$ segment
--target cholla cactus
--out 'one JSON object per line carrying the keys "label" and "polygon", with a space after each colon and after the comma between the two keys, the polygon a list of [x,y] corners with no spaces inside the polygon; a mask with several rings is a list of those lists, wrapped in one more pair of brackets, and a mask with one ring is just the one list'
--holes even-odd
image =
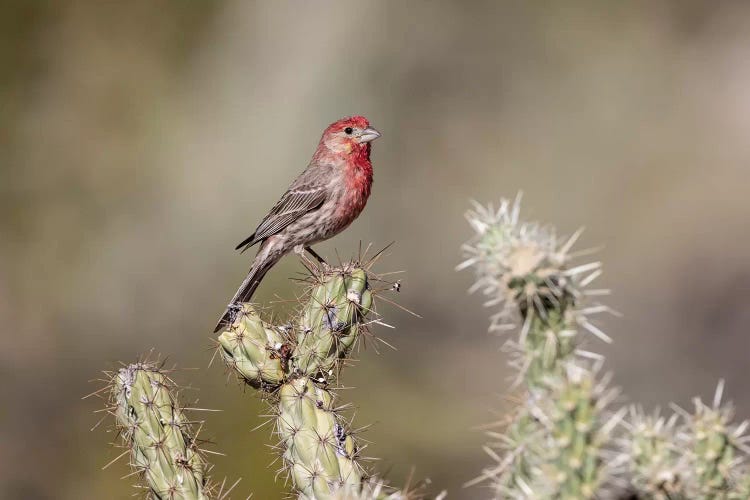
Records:
{"label": "cholla cactus", "polygon": [[[749,423],[734,424],[732,406],[722,404],[723,382],[719,384],[711,406],[696,398],[693,415],[676,407],[673,416],[646,415],[639,407],[609,411],[618,390],[608,388],[608,377],[599,377],[603,357],[579,348],[586,332],[607,342],[611,340],[590,320],[592,315],[610,310],[595,299],[608,292],[589,288],[601,272],[600,263],[571,264],[585,252],[570,252],[580,233],[559,240],[552,228],[519,221],[519,200],[502,202],[499,208],[477,206],[466,215],[476,234],[463,248],[466,259],[458,268],[474,268],[477,278],[472,290],[481,290],[494,310],[489,330],[517,332],[505,347],[518,374],[514,384],[521,389],[520,403],[504,423],[505,431],[488,433],[493,440],[485,449],[495,462],[477,480],[489,480],[495,498],[572,500],[615,497],[616,488],[627,492],[622,498],[665,500],[747,500],[750,496],[749,437],[744,435]],[[317,268],[311,264],[311,290],[297,317],[284,325],[263,320],[253,304],[235,304],[231,323],[218,339],[218,351],[228,367],[246,383],[261,391],[272,406],[284,465],[300,500],[408,500],[422,498],[421,489],[396,491],[377,478],[370,477],[362,464],[361,450],[333,390],[341,370],[375,315],[369,266],[352,263],[335,268]],[[131,457],[131,465],[141,474],[152,498],[197,500],[226,497],[226,493],[210,491],[206,474],[208,467],[198,448],[193,430],[177,401],[175,387],[164,372],[151,363],[141,361],[109,376],[110,408]],[[615,439],[614,430],[619,424],[624,433]]]}
{"label": "cholla cactus", "polygon": [[689,468],[687,476],[687,498],[696,499],[713,499],[728,498],[746,491],[748,481],[746,467],[747,456],[750,451],[746,445],[749,437],[743,435],[748,426],[748,420],[736,425],[732,423],[734,411],[732,405],[721,405],[724,384],[722,380],[718,386],[711,407],[698,398],[694,399],[695,411],[691,416],[678,409],[685,421],[679,437],[687,453]]}
{"label": "cholla cactus", "polygon": [[[366,317],[371,316],[369,322],[377,322],[374,311],[369,269],[382,252],[365,265],[350,262],[337,268],[317,267],[308,261],[311,284],[307,300],[301,307],[298,317],[289,323],[280,325],[262,320],[255,306],[246,303],[234,305],[232,322],[218,338],[218,351],[228,367],[246,383],[262,391],[273,407],[284,465],[301,500],[414,500],[422,497],[418,489],[398,491],[376,478],[369,477],[361,463],[360,449],[344,413],[346,406],[337,404],[333,389],[342,367],[361,338],[369,333]],[[199,450],[190,424],[177,401],[176,388],[164,372],[153,363],[139,362],[110,375],[108,381],[111,403],[110,412],[116,416],[117,426],[130,452],[132,465],[143,477],[152,497],[162,499],[204,500],[210,498],[224,499],[234,486],[225,491],[223,487],[209,491],[206,475],[207,465]]]}
{"label": "cholla cactus", "polygon": [[604,410],[613,393],[594,380],[600,357],[578,349],[581,330],[586,330],[607,341],[608,337],[590,321],[589,315],[609,310],[598,303],[587,304],[589,297],[604,293],[586,288],[601,272],[599,262],[570,267],[570,262],[575,256],[570,251],[580,232],[560,242],[551,228],[519,221],[520,197],[513,202],[504,200],[498,209],[478,205],[466,215],[476,234],[463,248],[466,259],[458,268],[474,267],[477,280],[471,291],[481,290],[488,298],[486,305],[499,310],[492,315],[490,331],[518,330],[517,340],[506,343],[506,349],[512,353],[511,365],[518,370],[517,384],[523,384],[525,404],[517,411],[505,434],[492,436],[500,439],[491,446],[500,452],[490,451],[498,465],[486,469],[481,479],[491,479],[497,498],[590,498],[599,492],[607,477],[607,467],[603,456],[604,446],[620,414],[608,415]]}
{"label": "cholla cactus", "polygon": [[605,420],[602,416],[607,406],[616,394],[616,390],[608,389],[606,381],[595,381],[594,373],[573,364],[567,364],[563,376],[559,378],[551,378],[546,393],[548,397],[537,403],[532,412],[544,429],[540,436],[541,447],[535,450],[536,454],[532,461],[539,469],[532,477],[531,489],[535,498],[554,498],[564,500],[575,500],[585,498],[592,498],[601,492],[610,471],[605,460],[606,447],[619,416]]}
{"label": "cholla cactus", "polygon": [[466,216],[475,233],[474,238],[462,247],[466,259],[457,269],[474,268],[476,280],[470,291],[481,291],[488,298],[484,305],[499,310],[491,315],[490,331],[501,332],[519,330],[518,340],[507,345],[514,354],[513,366],[519,370],[520,378],[532,385],[540,383],[545,373],[577,354],[590,355],[576,350],[580,327],[607,342],[612,340],[590,321],[590,315],[610,310],[605,306],[596,302],[588,303],[591,297],[606,294],[607,290],[595,290],[587,288],[601,273],[601,263],[591,262],[571,267],[570,263],[577,255],[570,251],[580,235],[580,230],[561,242],[552,228],[519,221],[520,196],[513,202],[503,199],[498,209],[477,204]]}
{"label": "cholla cactus", "polygon": [[[748,499],[750,495],[745,431],[748,423],[732,424],[732,407],[721,405],[723,382],[719,385],[711,407],[696,398],[694,415],[682,410],[668,418],[646,414],[633,406],[626,420],[624,410],[608,414],[606,408],[617,393],[595,377],[604,358],[579,349],[581,332],[586,331],[607,342],[611,340],[588,318],[591,314],[608,311],[607,307],[591,300],[607,291],[587,288],[601,273],[599,262],[571,266],[571,249],[580,232],[560,243],[551,228],[519,222],[519,200],[502,202],[499,209],[477,206],[466,215],[477,235],[463,247],[466,259],[459,268],[473,267],[478,278],[471,290],[481,290],[488,298],[486,305],[500,309],[492,316],[491,331],[518,330],[517,339],[506,344],[524,394],[504,433],[492,432],[489,453],[497,462],[478,479],[491,479],[496,498],[573,499],[608,498],[625,483],[628,498],[664,500]],[[615,441],[613,429],[620,421],[626,433]]]}
{"label": "cholla cactus", "polygon": [[372,292],[368,288],[367,274],[364,269],[353,266],[349,266],[323,276],[319,283],[313,290],[309,299],[300,316],[296,338],[296,350],[293,363],[296,372],[326,380],[338,366],[340,361],[348,355],[359,338],[365,317],[369,314],[372,303]]}
{"label": "cholla cactus", "polygon": [[296,324],[276,326],[262,320],[256,308],[250,303],[235,306],[234,321],[219,336],[220,352],[226,363],[246,382],[256,388],[272,391],[289,378],[303,375],[315,378],[319,383],[334,377],[340,360],[350,352],[365,327],[364,320],[372,305],[372,291],[368,289],[366,269],[349,264],[337,269],[314,269],[313,282],[314,286]]}
{"label": "cholla cactus", "polygon": [[628,431],[620,442],[623,453],[622,458],[632,489],[649,498],[656,500],[673,500],[684,496],[685,484],[688,474],[688,466],[678,443],[677,434],[678,415],[674,414],[667,418],[660,415],[658,411],[649,415],[640,408],[632,405],[627,419],[623,420],[623,427]]}
{"label": "cholla cactus", "polygon": [[185,415],[177,400],[174,385],[164,372],[155,365],[148,363],[135,363],[119,370],[111,376],[110,411],[116,416],[116,423],[126,447],[130,450],[131,466],[141,474],[154,499],[170,499],[201,500],[209,498],[208,493],[207,465],[198,448],[190,420]]}
{"label": "cholla cactus", "polygon": [[363,334],[367,333],[366,317],[372,313],[372,296],[366,266],[350,263],[334,269],[312,267],[312,287],[297,319],[285,325],[275,326],[262,320],[253,306],[246,304],[238,305],[234,321],[219,337],[220,352],[227,365],[249,384],[266,392],[276,412],[276,431],[279,435],[284,465],[300,498],[305,500],[340,498],[343,493],[360,495],[352,498],[387,498],[394,493],[381,483],[371,497],[365,497],[365,484],[372,484],[360,462],[359,449],[352,432],[335,401],[335,395],[329,387],[336,382],[342,364]]}
{"label": "cholla cactus", "polygon": [[329,391],[318,386],[309,378],[304,377],[291,380],[283,385],[279,392],[279,407],[277,421],[277,430],[284,450],[283,457],[294,483],[300,494],[299,498],[312,500],[329,497],[335,489],[345,485],[355,489],[361,486],[364,472],[357,461],[358,455],[357,445],[334,404],[334,397]]}
{"label": "cholla cactus", "polygon": [[234,306],[235,319],[232,328],[222,333],[218,339],[224,361],[250,385],[256,388],[277,387],[284,379],[288,366],[288,359],[291,343],[285,330],[274,326],[262,320],[252,304]]}
{"label": "cholla cactus", "polygon": [[622,441],[622,453],[632,489],[638,497],[669,500],[749,499],[750,476],[747,469],[748,448],[746,444],[748,437],[743,435],[748,425],[747,420],[738,425],[732,423],[733,411],[730,405],[722,405],[723,380],[718,385],[711,407],[698,398],[694,398],[695,412],[691,414],[675,406],[676,412],[667,420],[657,415],[647,417],[639,409],[631,409],[629,422],[625,424],[629,432]]}
{"label": "cholla cactus", "polygon": [[745,500],[750,498],[750,471],[747,466],[742,467],[738,467],[736,471],[736,476],[734,479],[734,484],[732,489],[729,493],[728,498],[730,500]]}

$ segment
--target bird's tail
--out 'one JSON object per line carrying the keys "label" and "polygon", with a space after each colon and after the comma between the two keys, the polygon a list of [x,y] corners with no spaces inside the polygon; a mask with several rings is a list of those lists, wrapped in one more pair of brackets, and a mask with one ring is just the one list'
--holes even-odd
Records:
{"label": "bird's tail", "polygon": [[279,259],[259,253],[252,265],[251,269],[230,302],[225,312],[215,327],[214,333],[218,332],[223,328],[232,323],[232,317],[235,312],[234,305],[249,301],[267,272]]}

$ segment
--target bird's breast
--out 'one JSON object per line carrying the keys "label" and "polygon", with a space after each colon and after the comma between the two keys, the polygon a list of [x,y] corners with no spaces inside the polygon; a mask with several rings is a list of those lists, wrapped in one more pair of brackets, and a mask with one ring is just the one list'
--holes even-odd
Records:
{"label": "bird's breast", "polygon": [[366,204],[370,194],[372,182],[371,170],[363,169],[352,169],[347,173],[341,195],[338,202],[337,213],[337,217],[345,227],[349,225],[362,211]]}

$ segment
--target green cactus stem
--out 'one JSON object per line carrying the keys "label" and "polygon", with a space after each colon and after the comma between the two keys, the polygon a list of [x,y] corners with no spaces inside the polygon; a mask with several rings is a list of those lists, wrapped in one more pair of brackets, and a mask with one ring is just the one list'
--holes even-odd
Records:
{"label": "green cactus stem", "polygon": [[507,342],[505,348],[511,355],[511,366],[517,371],[516,384],[522,386],[524,406],[516,410],[504,436],[491,435],[496,440],[489,454],[498,462],[485,470],[483,476],[492,482],[496,498],[595,498],[606,479],[607,469],[602,458],[603,446],[615,422],[603,414],[603,407],[593,375],[596,371],[597,356],[579,351],[581,332],[587,330],[605,341],[610,339],[590,322],[589,315],[608,310],[604,305],[589,303],[588,297],[601,291],[588,290],[588,286],[601,272],[599,262],[570,266],[573,256],[570,251],[581,232],[565,240],[558,240],[553,229],[536,224],[519,221],[520,207],[518,199],[514,202],[504,200],[498,209],[477,205],[466,216],[475,233],[474,238],[463,247],[465,259],[458,269],[473,267],[477,279],[471,291],[481,290],[487,298],[486,305],[498,309],[491,317],[490,331],[518,331],[517,337]]}
{"label": "green cactus stem", "polygon": [[721,404],[724,385],[721,380],[715,393],[712,405],[707,405],[699,398],[694,398],[695,410],[692,414],[674,405],[675,412],[668,420],[655,416],[644,416],[641,410],[631,409],[629,419],[624,424],[628,432],[621,441],[622,450],[620,459],[627,464],[626,474],[632,490],[638,498],[662,500],[736,500],[750,498],[750,476],[747,462],[750,451],[747,446],[748,436],[743,435],[748,426],[748,420],[738,424],[732,422],[734,412],[730,404]]}
{"label": "green cactus stem", "polygon": [[146,363],[135,363],[119,370],[111,379],[111,400],[118,428],[126,445],[130,450],[131,464],[134,469],[140,472],[154,499],[207,500],[207,465],[199,450],[189,421],[179,405],[171,381],[157,366]]}
{"label": "green cactus stem", "polygon": [[235,318],[229,329],[221,333],[218,339],[222,356],[226,364],[239,375],[247,383],[256,388],[275,388],[283,382],[289,370],[288,362],[292,347],[292,343],[284,329],[269,324],[262,320],[252,304],[243,304],[235,307]]}
{"label": "green cactus stem", "polygon": [[734,412],[731,405],[722,405],[721,400],[723,393],[724,383],[720,380],[711,407],[698,398],[694,399],[695,411],[691,416],[678,409],[686,421],[681,432],[681,438],[688,453],[688,458],[691,470],[688,494],[689,498],[698,500],[719,499],[728,499],[733,494],[737,494],[747,482],[742,476],[749,450],[746,445],[747,437],[742,435],[748,426],[747,421],[737,425],[732,423]]}
{"label": "green cactus stem", "polygon": [[319,284],[314,288],[299,320],[297,335],[297,346],[294,357],[294,367],[298,373],[317,378],[330,376],[339,361],[347,356],[358,338],[362,324],[372,305],[372,294],[368,287],[366,272],[361,268],[344,268],[340,271],[328,273],[322,277]]}
{"label": "green cactus stem", "polygon": [[348,264],[336,269],[321,270],[319,274],[313,275],[314,285],[298,319],[289,325],[275,326],[262,320],[256,308],[251,304],[237,304],[234,321],[219,336],[220,353],[226,364],[251,386],[271,392],[290,378],[301,376],[313,377],[320,382],[334,378],[338,363],[348,355],[365,329],[365,320],[372,307],[372,293],[369,287],[365,269],[354,264]]}
{"label": "green cactus stem", "polygon": [[733,487],[728,496],[728,500],[745,500],[750,498],[750,472],[746,464],[742,467],[737,467],[736,475],[733,479]]}
{"label": "green cactus stem", "polygon": [[630,407],[628,419],[622,422],[627,432],[621,443],[623,450],[622,457],[632,489],[648,498],[656,500],[676,500],[685,498],[686,479],[690,476],[677,439],[677,415],[673,415],[668,419],[660,416],[658,412],[652,415],[646,415],[639,407]]}
{"label": "green cactus stem", "polygon": [[356,488],[360,487],[364,474],[356,459],[358,451],[357,446],[346,424],[336,410],[332,393],[314,383],[310,378],[303,377],[291,381],[283,385],[279,392],[279,413],[277,419],[277,431],[284,449],[283,457],[300,499],[321,499],[331,498],[332,492],[344,485]]}
{"label": "green cactus stem", "polygon": [[535,492],[534,498],[545,498],[567,500],[594,498],[599,494],[608,476],[607,465],[604,459],[604,446],[609,441],[611,432],[619,420],[620,413],[605,420],[602,416],[607,405],[615,395],[617,391],[607,390],[605,383],[597,383],[593,373],[570,363],[564,371],[562,377],[549,378],[549,392],[545,398],[537,402],[536,411],[531,411],[548,431],[541,434],[543,441],[534,449],[538,454],[536,460],[541,473],[536,475],[531,489]]}

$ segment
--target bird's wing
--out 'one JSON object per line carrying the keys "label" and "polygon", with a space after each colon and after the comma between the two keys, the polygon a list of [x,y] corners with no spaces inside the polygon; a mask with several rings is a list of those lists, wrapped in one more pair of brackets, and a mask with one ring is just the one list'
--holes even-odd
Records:
{"label": "bird's wing", "polygon": [[305,214],[323,204],[326,198],[326,185],[316,182],[303,183],[295,182],[276,204],[261,222],[254,233],[235,248],[245,250],[258,242],[278,233]]}

